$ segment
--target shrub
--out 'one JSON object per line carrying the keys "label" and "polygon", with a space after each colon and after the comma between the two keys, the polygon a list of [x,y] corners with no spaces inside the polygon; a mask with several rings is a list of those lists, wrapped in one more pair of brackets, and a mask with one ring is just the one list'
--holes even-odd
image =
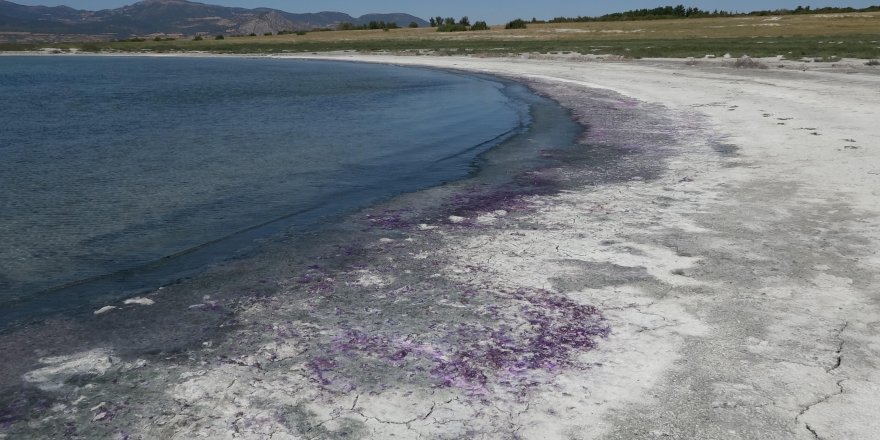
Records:
{"label": "shrub", "polygon": [[521,19],[517,19],[510,22],[505,25],[505,29],[526,29],[527,25],[525,21]]}
{"label": "shrub", "polygon": [[217,35],[215,38],[215,40],[223,40],[225,39],[224,35],[220,34],[222,35]]}
{"label": "shrub", "polygon": [[865,65],[870,66],[880,66],[880,60],[874,59],[873,59],[866,62]]}
{"label": "shrub", "polygon": [[734,67],[739,68],[762,69],[767,69],[768,67],[767,65],[759,61],[754,60],[747,56],[742,56],[734,63]]}
{"label": "shrub", "polygon": [[196,35],[193,39],[193,41],[202,41],[203,39],[204,38],[200,35]]}
{"label": "shrub", "polygon": [[485,21],[476,21],[470,29],[472,31],[478,31],[489,30],[490,28]]}
{"label": "shrub", "polygon": [[467,31],[468,27],[464,25],[456,23],[451,24],[443,24],[437,28],[438,32],[456,32]]}
{"label": "shrub", "polygon": [[274,35],[273,32],[267,32],[263,34],[265,35],[263,36],[272,36]]}
{"label": "shrub", "polygon": [[418,28],[419,26],[419,24],[414,21],[412,22],[410,22],[408,26],[410,28]]}

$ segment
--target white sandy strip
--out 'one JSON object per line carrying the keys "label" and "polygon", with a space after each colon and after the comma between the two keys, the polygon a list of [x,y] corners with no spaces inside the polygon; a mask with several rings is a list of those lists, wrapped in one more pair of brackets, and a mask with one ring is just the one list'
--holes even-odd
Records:
{"label": "white sandy strip", "polygon": [[[494,281],[504,280],[514,286],[551,287],[553,279],[605,264],[644,269],[655,281],[585,289],[573,296],[604,308],[616,332],[589,360],[597,365],[589,373],[563,376],[556,389],[530,401],[530,407],[509,414],[525,438],[873,438],[880,429],[880,345],[877,282],[880,271],[878,215],[880,211],[880,75],[806,71],[789,69],[739,70],[713,65],[692,66],[668,61],[616,63],[535,60],[512,58],[405,57],[338,54],[311,57],[459,69],[559,83],[571,88],[610,90],[663,108],[683,123],[691,120],[707,135],[738,148],[737,157],[723,158],[709,149],[704,139],[684,139],[685,147],[669,160],[666,173],[659,181],[627,183],[535,200],[544,207],[531,221],[545,228],[488,232],[465,243],[450,242],[450,253],[462,263],[449,271],[460,274],[468,264],[490,265]],[[472,426],[490,426],[472,419]]]}

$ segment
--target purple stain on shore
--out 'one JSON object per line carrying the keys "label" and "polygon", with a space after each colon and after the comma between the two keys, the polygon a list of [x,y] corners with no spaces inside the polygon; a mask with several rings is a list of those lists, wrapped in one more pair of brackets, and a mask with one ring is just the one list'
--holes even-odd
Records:
{"label": "purple stain on shore", "polygon": [[313,294],[324,294],[333,292],[336,288],[336,284],[334,280],[326,275],[325,271],[318,266],[314,269],[310,267],[309,272],[302,274],[294,280],[299,284],[305,285],[308,291]]}
{"label": "purple stain on shore", "polygon": [[553,187],[559,184],[558,179],[551,174],[551,170],[545,169],[546,170],[530,171],[519,174],[515,179],[519,183],[533,188],[533,193],[536,189],[543,188],[548,188]]}
{"label": "purple stain on shore", "polygon": [[500,210],[516,212],[517,211],[527,211],[531,209],[532,205],[526,201],[522,190],[506,188],[500,188],[482,191],[476,188],[471,188],[469,190],[457,193],[448,198],[445,205],[453,214],[465,216],[475,215]]}
{"label": "purple stain on shore", "polygon": [[332,371],[338,365],[334,360],[324,357],[316,357],[309,361],[308,366],[321,385],[331,385],[331,380],[325,376]]}
{"label": "purple stain on shore", "polygon": [[16,392],[17,396],[5,406],[0,409],[0,431],[7,430],[17,423],[26,419],[31,415],[40,414],[49,409],[51,402],[46,399],[38,399],[35,401],[31,400],[26,396]]}
{"label": "purple stain on shore", "polygon": [[376,228],[392,230],[396,230],[405,229],[413,226],[413,222],[405,217],[412,212],[406,209],[400,210],[386,210],[379,213],[366,215],[366,217],[372,228]]}
{"label": "purple stain on shore", "polygon": [[371,332],[360,329],[345,329],[334,338],[327,356],[313,359],[309,365],[321,384],[330,385],[327,373],[345,374],[331,356],[344,356],[350,359],[371,359],[397,367],[411,369],[411,375],[421,373],[425,361],[432,364],[428,372],[432,381],[441,386],[458,388],[473,396],[487,395],[494,386],[522,389],[541,384],[564,369],[576,366],[576,355],[596,348],[598,339],[607,337],[610,331],[607,323],[595,307],[577,303],[564,295],[543,290],[521,289],[513,292],[502,292],[498,297],[518,302],[517,313],[502,314],[495,305],[487,306],[487,314],[494,322],[444,323],[429,327],[432,334],[421,341],[383,330]]}

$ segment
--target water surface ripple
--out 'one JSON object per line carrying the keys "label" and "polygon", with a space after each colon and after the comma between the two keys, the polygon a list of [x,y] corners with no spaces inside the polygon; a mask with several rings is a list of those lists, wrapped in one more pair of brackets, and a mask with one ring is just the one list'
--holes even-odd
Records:
{"label": "water surface ripple", "polygon": [[262,236],[289,228],[307,228],[325,218],[399,194],[468,175],[477,155],[521,129],[528,121],[528,107],[506,91],[513,85],[490,79],[431,70],[351,63],[236,58],[8,57],[0,58],[0,95],[6,105],[0,122],[0,324],[32,313],[55,311],[103,289],[141,288],[196,271],[206,263],[233,256]]}

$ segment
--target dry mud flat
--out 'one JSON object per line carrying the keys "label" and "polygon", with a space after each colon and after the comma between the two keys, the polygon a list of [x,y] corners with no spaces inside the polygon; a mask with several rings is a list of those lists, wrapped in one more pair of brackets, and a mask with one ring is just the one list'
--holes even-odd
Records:
{"label": "dry mud flat", "polygon": [[[545,147],[549,166],[518,176],[518,186],[485,189],[464,182],[418,196],[438,198],[436,212],[409,212],[406,197],[364,216],[348,247],[336,247],[333,264],[319,261],[288,277],[267,279],[261,295],[209,298],[185,308],[192,314],[224,311],[219,325],[231,329],[175,353],[139,354],[108,344],[41,359],[20,376],[32,389],[0,412],[0,437],[165,438],[468,438],[871,439],[880,431],[880,305],[878,301],[880,197],[880,75],[815,72],[742,70],[664,62],[612,63],[536,60],[332,55],[321,57],[461,69],[512,77],[557,100],[589,128],[576,151]],[[173,300],[167,290],[95,316],[102,320]]]}

